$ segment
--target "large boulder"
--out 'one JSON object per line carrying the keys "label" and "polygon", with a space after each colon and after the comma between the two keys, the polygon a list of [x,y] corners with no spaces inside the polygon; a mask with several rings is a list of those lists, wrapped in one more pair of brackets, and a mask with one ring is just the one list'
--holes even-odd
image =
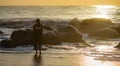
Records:
{"label": "large boulder", "polygon": [[119,37],[119,33],[113,29],[111,28],[106,27],[108,28],[103,28],[99,30],[96,31],[96,32],[89,34],[89,36],[98,38],[99,39],[105,39],[114,38],[118,38]]}
{"label": "large boulder", "polygon": [[58,32],[52,28],[48,26],[45,26],[43,32],[43,43],[46,44],[61,44],[61,43]]}
{"label": "large boulder", "polygon": [[60,34],[60,38],[62,42],[83,42],[81,33],[74,27],[70,25],[64,25],[64,26],[57,29],[58,33]]}
{"label": "large boulder", "polygon": [[72,25],[76,28],[79,29],[80,23],[80,22],[77,18],[73,18],[75,19],[70,20],[68,24],[71,25]]}
{"label": "large boulder", "polygon": [[[19,30],[15,31],[12,33],[10,39],[11,37],[11,41],[12,40],[16,43],[20,45],[24,45],[33,44],[34,42],[33,30],[28,29],[26,30]],[[48,26],[44,26],[43,33],[43,41],[42,39],[43,44],[60,44],[61,42],[59,39],[59,34],[52,28]]]}
{"label": "large boulder", "polygon": [[0,33],[0,34],[4,34],[1,30]]}
{"label": "large boulder", "polygon": [[12,48],[16,47],[16,44],[11,40],[2,40],[0,46],[3,47],[8,48]]}
{"label": "large boulder", "polygon": [[33,31],[28,29],[26,30],[20,30],[14,31],[11,35],[10,39],[14,41],[16,43],[21,45],[24,44],[22,45],[29,44],[33,44]]}
{"label": "large boulder", "polygon": [[109,27],[113,26],[115,24],[111,23],[113,22],[108,19],[100,18],[93,18],[91,19],[86,19],[81,22],[80,21],[79,30],[81,33],[90,33],[95,32],[100,29],[102,28]]}
{"label": "large boulder", "polygon": [[[1,42],[1,46],[4,47],[14,47],[24,45],[33,45],[34,41],[33,36],[33,30],[27,29],[25,30],[18,30],[13,32],[10,37],[11,40],[2,40]],[[56,31],[52,28],[48,26],[45,26],[43,30],[43,44],[60,44],[61,42],[59,38],[59,34],[56,32],[58,31]]]}

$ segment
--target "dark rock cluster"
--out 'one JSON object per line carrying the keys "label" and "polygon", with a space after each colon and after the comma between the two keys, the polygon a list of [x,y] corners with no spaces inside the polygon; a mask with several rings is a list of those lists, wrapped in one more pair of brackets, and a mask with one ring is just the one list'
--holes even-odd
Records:
{"label": "dark rock cluster", "polygon": [[[46,44],[51,45],[61,44],[61,42],[85,42],[82,40],[82,36],[80,32],[76,30],[73,26],[65,25],[56,30],[48,26],[44,26],[43,33],[43,37],[42,44]],[[11,35],[9,40],[3,40],[1,41],[1,45],[2,47],[11,48],[23,45],[33,45],[34,44],[33,31],[32,29],[27,29],[25,30],[21,30],[13,31]]]}
{"label": "dark rock cluster", "polygon": [[[68,22],[60,22],[50,21],[42,22],[44,26],[43,33],[43,38],[42,43],[45,44],[53,45],[60,44],[63,42],[82,42],[86,43],[85,42],[83,39],[82,33],[83,34],[88,34],[89,37],[92,37],[98,39],[108,39],[119,38],[120,36],[120,29],[119,29],[120,27],[117,23],[117,25],[110,20],[109,19],[99,18],[84,19],[83,21],[80,21],[76,18],[74,18],[74,19]],[[27,28],[23,30],[19,30],[13,31],[11,35],[9,40],[2,40],[0,44],[0,46],[9,48],[10,47],[15,47],[23,45],[33,45],[34,43],[33,32],[32,28],[30,28],[33,24],[33,22],[30,23],[29,22],[25,22],[25,25],[22,21],[21,27],[22,26],[28,25],[29,26],[29,29],[27,29],[28,27],[24,27]],[[9,26],[11,25],[3,23],[5,24],[2,25],[6,25],[7,27],[11,27]],[[3,34],[2,30],[0,33],[1,34]],[[17,25],[16,21],[14,25]],[[29,23],[29,25],[27,24]],[[1,24],[0,26],[2,26]]]}
{"label": "dark rock cluster", "polygon": [[[74,19],[74,20],[71,20],[71,22],[69,24],[73,25],[75,27],[79,30],[79,32],[87,34],[91,37],[93,37],[99,39],[104,39],[119,38],[120,37],[120,33],[119,29],[120,31],[118,24],[117,26],[114,22],[113,24],[112,21],[108,19],[100,18],[93,18],[89,19],[86,19],[80,22],[77,20]],[[75,20],[76,21],[77,22],[72,22]]]}

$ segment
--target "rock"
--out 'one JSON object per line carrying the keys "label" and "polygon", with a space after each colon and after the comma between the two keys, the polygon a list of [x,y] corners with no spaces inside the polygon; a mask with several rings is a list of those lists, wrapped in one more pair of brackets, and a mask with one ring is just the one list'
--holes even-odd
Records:
{"label": "rock", "polygon": [[0,33],[0,34],[4,34],[1,30]]}
{"label": "rock", "polygon": [[95,32],[100,29],[103,28],[115,25],[112,23],[113,22],[107,19],[101,18],[93,18],[91,19],[86,19],[81,22],[80,23],[78,30],[82,33],[90,33]]}
{"label": "rock", "polygon": [[115,46],[115,48],[120,48],[120,43],[119,41],[118,45]]}
{"label": "rock", "polygon": [[[17,46],[22,45],[33,45],[34,43],[33,34],[33,30],[27,29],[25,30],[20,30],[14,31],[11,35],[11,37],[10,37],[13,42],[17,44]],[[59,35],[55,30],[48,26],[44,26],[43,33],[43,44],[60,44],[61,42],[59,38]]]}
{"label": "rock", "polygon": [[78,29],[80,25],[80,21],[76,18],[73,19],[69,21],[69,25],[71,25]]}
{"label": "rock", "polygon": [[43,36],[43,43],[46,44],[61,44],[60,37],[59,39],[59,34],[56,32],[58,31],[56,31],[52,28],[48,26],[46,26],[44,27]]}
{"label": "rock", "polygon": [[18,30],[16,31],[15,31],[12,33],[10,39],[11,37],[11,41],[12,40],[16,43],[26,44],[24,43],[32,44],[33,42],[33,31],[31,30]]}
{"label": "rock", "polygon": [[12,48],[16,47],[15,43],[11,40],[2,40],[0,46],[3,47],[8,48]]}
{"label": "rock", "polygon": [[96,31],[96,32],[89,34],[89,36],[94,37],[100,39],[104,39],[108,38],[106,39],[111,38],[118,38],[119,37],[119,33],[116,31],[112,29],[107,27],[108,28],[103,28],[99,30]]}
{"label": "rock", "polygon": [[57,29],[58,33],[60,34],[60,38],[62,42],[83,42],[81,33],[74,27],[69,25],[67,25],[62,27],[61,27]]}

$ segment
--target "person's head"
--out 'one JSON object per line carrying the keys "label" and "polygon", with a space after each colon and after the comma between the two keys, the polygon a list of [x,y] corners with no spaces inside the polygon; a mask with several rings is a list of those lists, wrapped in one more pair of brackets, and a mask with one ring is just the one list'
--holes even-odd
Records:
{"label": "person's head", "polygon": [[40,24],[40,19],[36,19],[36,23],[39,24]]}

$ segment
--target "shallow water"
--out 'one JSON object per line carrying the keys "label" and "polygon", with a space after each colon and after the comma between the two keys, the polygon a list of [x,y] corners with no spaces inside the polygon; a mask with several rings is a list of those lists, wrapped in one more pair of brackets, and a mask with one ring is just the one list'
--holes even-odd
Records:
{"label": "shallow water", "polygon": [[[92,43],[89,45],[93,45],[95,47],[85,47],[85,45],[81,43],[62,43],[62,45],[56,45],[42,46],[45,50],[42,50],[42,53],[47,54],[76,54],[74,55],[79,54],[83,54],[90,57],[94,57],[96,60],[109,61],[120,61],[120,50],[116,48],[113,47],[118,44],[119,41],[98,41],[96,42],[95,40],[94,45],[92,40]],[[35,53],[33,50],[33,46],[19,46],[21,47],[11,48],[0,48],[0,53],[9,53],[7,54],[11,53],[10,54],[14,53],[18,54],[25,53]]]}
{"label": "shallow water", "polygon": [[35,57],[35,55],[34,57],[35,51],[33,50],[33,46],[22,46],[14,48],[0,48],[0,65],[5,66],[119,66],[120,64],[120,50],[113,47],[120,41],[113,40],[115,41],[95,41],[91,40],[93,41],[89,41],[89,44],[93,45],[95,47],[86,47],[81,43],[62,43],[62,45],[56,45],[42,46],[42,48],[46,48],[46,50],[42,50],[42,55],[40,56]]}
{"label": "shallow water", "polygon": [[22,53],[18,54],[14,53],[11,54],[7,53],[0,53],[0,59],[1,57],[0,64],[0,65],[5,66],[119,66],[120,62],[118,61],[108,61],[98,60],[93,57],[89,56],[85,56],[85,55],[80,53],[76,54],[77,53],[72,54],[64,53],[57,53],[59,54],[53,53],[42,53],[42,55],[40,56],[35,57],[34,54],[35,53]]}
{"label": "shallow water", "polygon": [[[85,45],[81,43],[72,43],[64,42],[60,45],[44,45],[44,43],[42,47],[46,50],[42,50],[42,53],[49,54],[76,54],[74,55],[79,54],[83,54],[90,57],[94,57],[96,60],[113,61],[120,61],[120,49],[114,48],[114,46],[116,46],[119,42],[120,39],[103,40],[97,40],[89,38],[88,37],[87,35],[83,35],[84,40],[93,47],[88,47]],[[33,49],[33,46],[18,46],[20,47],[12,48],[2,48],[1,46],[0,51],[0,53],[5,53],[9,55],[10,52],[10,54],[15,53],[15,54],[28,53],[35,53]],[[7,35],[2,35],[0,36],[0,40],[7,39],[9,39],[11,34],[14,30],[18,30],[16,29],[6,28],[2,29],[4,28],[0,28],[1,31],[5,31],[3,32]]]}

